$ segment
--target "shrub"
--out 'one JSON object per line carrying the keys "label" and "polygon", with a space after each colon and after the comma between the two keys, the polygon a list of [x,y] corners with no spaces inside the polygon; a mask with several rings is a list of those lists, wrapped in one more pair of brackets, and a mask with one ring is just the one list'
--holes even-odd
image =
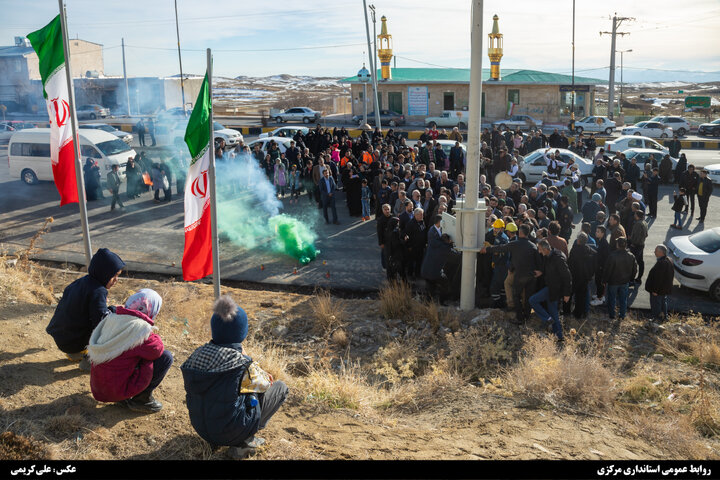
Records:
{"label": "shrub", "polygon": [[600,357],[593,353],[581,353],[572,339],[568,339],[559,352],[555,340],[532,335],[525,343],[524,353],[516,365],[509,369],[505,375],[506,383],[517,393],[525,397],[532,402],[587,408],[604,408],[612,404],[614,386],[611,372],[602,363]]}
{"label": "shrub", "polygon": [[312,367],[307,375],[296,382],[300,392],[304,397],[306,401],[326,406],[332,408],[345,408],[355,410],[361,410],[370,408],[383,400],[385,395],[383,391],[375,386],[370,384],[358,365],[354,364],[347,364],[343,362],[337,371],[330,366]]}
{"label": "shrub", "polygon": [[314,316],[314,329],[317,334],[325,335],[331,334],[333,330],[342,325],[346,316],[346,310],[345,306],[341,300],[336,300],[332,298],[327,290],[322,290],[315,294],[310,303]]}
{"label": "shrub", "polygon": [[496,372],[499,368],[512,360],[513,354],[509,348],[506,333],[502,328],[491,324],[482,324],[447,335],[449,354],[447,358],[450,369],[458,375],[467,380],[476,380]]}
{"label": "shrub", "polygon": [[412,291],[409,285],[403,281],[392,281],[387,284],[381,289],[379,294],[381,313],[387,319],[398,319],[408,317],[411,313],[413,308],[412,297]]}

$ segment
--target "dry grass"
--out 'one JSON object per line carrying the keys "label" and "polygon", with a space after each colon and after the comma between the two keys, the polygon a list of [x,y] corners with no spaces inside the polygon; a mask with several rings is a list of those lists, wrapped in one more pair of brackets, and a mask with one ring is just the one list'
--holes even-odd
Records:
{"label": "dry grass", "polygon": [[27,263],[17,262],[10,258],[4,255],[0,255],[0,297],[10,302],[37,303],[47,305],[57,302],[53,294],[53,286],[47,281],[47,277],[42,269],[38,268],[31,263]]}
{"label": "dry grass", "polygon": [[66,437],[80,431],[82,429],[88,425],[87,421],[83,416],[76,414],[72,414],[66,415],[52,416],[44,421],[46,431],[47,431],[54,435],[62,437]]}
{"label": "dry grass", "polygon": [[391,396],[389,402],[385,405],[388,409],[412,413],[447,403],[451,397],[463,386],[463,380],[452,372],[445,361],[440,361],[432,366],[430,370],[413,381],[397,386],[391,390]]}
{"label": "dry grass", "polygon": [[665,397],[662,391],[653,379],[643,376],[629,378],[621,388],[620,397],[622,400],[633,403],[640,403],[648,401],[653,402],[661,402]]}
{"label": "dry grass", "polygon": [[400,319],[407,318],[413,310],[412,291],[408,283],[401,281],[393,281],[386,284],[379,292],[380,306],[380,310],[385,319]]}
{"label": "dry grass", "polygon": [[592,353],[584,353],[580,351],[575,341],[569,336],[562,349],[558,350],[555,340],[534,335],[527,339],[524,348],[524,352],[517,364],[508,370],[505,376],[506,383],[516,393],[535,403],[595,409],[602,409],[611,405],[614,397],[614,382],[612,372],[604,366],[599,356]]}
{"label": "dry grass", "polygon": [[695,403],[690,414],[690,418],[693,425],[700,434],[707,437],[711,437],[720,435],[720,396],[716,390],[712,390],[708,388],[704,373],[701,377],[697,393],[693,399]]}
{"label": "dry grass", "polygon": [[322,405],[332,408],[344,408],[354,410],[369,410],[386,400],[387,393],[371,384],[358,364],[349,364],[344,362],[337,368],[326,366],[313,366],[305,377],[299,378],[295,384],[306,402],[318,405]]}
{"label": "dry grass", "polygon": [[630,414],[627,419],[627,423],[631,432],[659,448],[673,459],[707,459],[709,452],[702,444],[701,440],[687,416],[669,414],[654,414],[647,412]]}
{"label": "dry grass", "polygon": [[437,302],[425,300],[419,301],[413,300],[411,304],[411,311],[408,320],[415,324],[426,319],[435,332],[442,326],[450,328],[452,330],[457,330],[461,327],[458,317],[451,310],[441,308]]}
{"label": "dry grass", "polygon": [[6,461],[19,460],[32,460],[47,459],[48,457],[46,450],[38,441],[9,431],[6,431],[0,434],[0,460]]}
{"label": "dry grass", "polygon": [[346,306],[342,300],[333,299],[328,290],[321,290],[313,296],[310,302],[310,306],[313,312],[314,318],[314,324],[313,328],[316,333],[320,335],[329,335],[336,329],[344,324],[347,314]]}
{"label": "dry grass", "polygon": [[657,339],[658,348],[659,352],[689,364],[700,364],[715,368],[720,367],[720,333],[714,328],[707,327],[701,317],[695,316],[689,316],[686,322],[674,322]]}
{"label": "dry grass", "polygon": [[446,336],[449,350],[448,360],[449,368],[458,375],[467,380],[476,380],[497,373],[500,367],[509,363],[513,357],[513,352],[509,349],[505,330],[491,324],[481,324]]}
{"label": "dry grass", "polygon": [[416,335],[402,340],[392,340],[378,350],[374,358],[374,373],[382,377],[385,384],[396,385],[402,382],[416,377],[422,374],[428,363],[427,359],[420,359],[423,350],[420,347],[420,340]]}

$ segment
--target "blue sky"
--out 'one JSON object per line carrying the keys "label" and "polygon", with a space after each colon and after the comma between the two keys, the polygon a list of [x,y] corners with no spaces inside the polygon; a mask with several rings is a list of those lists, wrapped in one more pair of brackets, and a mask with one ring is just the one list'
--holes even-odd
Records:
{"label": "blue sky", "polygon": [[[365,26],[361,0],[336,0],[329,2],[302,0],[286,1],[178,0],[184,72],[203,73],[205,69],[205,47],[214,49],[215,75],[228,76],[246,75],[259,76],[283,73],[320,76],[353,76],[367,59]],[[652,2],[633,0],[576,0],[576,72],[580,75],[604,78],[605,71],[595,69],[609,66],[610,37],[598,33],[611,30],[611,14],[637,18],[619,28],[632,34],[618,38],[617,50],[634,50],[625,55],[626,75],[634,69],[720,71],[720,0],[656,0]],[[105,45],[105,74],[122,75],[121,38],[125,36],[128,74],[162,76],[178,73],[173,0],[126,1],[66,0],[70,35]],[[419,67],[431,65],[468,68],[470,61],[470,0],[371,0],[379,16],[387,15],[399,67]],[[569,72],[571,67],[572,0],[486,0],[485,5],[484,35],[491,30],[493,14],[498,14],[504,39],[503,67]],[[58,12],[55,0],[0,0],[0,45],[11,45],[15,35],[24,35],[46,24]],[[670,76],[682,81],[683,73],[662,72],[663,80]],[[484,53],[484,67],[489,66]]]}

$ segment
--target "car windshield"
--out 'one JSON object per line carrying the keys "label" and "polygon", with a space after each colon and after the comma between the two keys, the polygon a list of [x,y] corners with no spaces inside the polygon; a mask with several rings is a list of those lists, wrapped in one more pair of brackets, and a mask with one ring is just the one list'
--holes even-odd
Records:
{"label": "car windshield", "polygon": [[590,117],[586,117],[582,118],[579,122],[579,123],[583,123],[588,121],[592,118]]}
{"label": "car windshield", "polygon": [[108,132],[112,133],[115,132],[115,128],[112,127],[108,125],[102,125],[94,127],[94,128]]}
{"label": "car windshield", "polygon": [[628,158],[626,159],[631,159],[637,155],[638,155],[638,152],[636,151],[628,150],[622,153]]}
{"label": "car windshield", "polygon": [[720,124],[720,119],[717,119],[711,122],[713,124]]}
{"label": "car windshield", "polygon": [[542,152],[536,151],[525,157],[524,158],[525,163],[531,163],[535,160],[542,156]]}
{"label": "car windshield", "polygon": [[641,128],[646,126],[648,122],[640,122],[636,124],[635,127],[639,127]]}
{"label": "car windshield", "polygon": [[693,245],[707,253],[714,253],[720,249],[720,235],[714,230],[706,230],[689,236],[688,239]]}
{"label": "car windshield", "polygon": [[132,149],[125,142],[119,139],[115,139],[96,144],[97,148],[106,156],[110,156],[130,151]]}
{"label": "car windshield", "polygon": [[216,130],[222,130],[226,128],[221,124],[218,122],[213,122],[213,129]]}

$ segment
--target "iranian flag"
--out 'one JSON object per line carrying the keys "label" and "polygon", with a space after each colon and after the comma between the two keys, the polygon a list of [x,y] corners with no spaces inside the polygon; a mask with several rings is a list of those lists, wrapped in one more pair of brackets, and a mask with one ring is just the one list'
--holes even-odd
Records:
{"label": "iranian flag", "polygon": [[182,263],[183,279],[189,281],[201,279],[213,273],[210,203],[210,192],[208,178],[208,171],[211,157],[214,153],[210,143],[210,105],[208,78],[206,74],[196,102],[189,120],[184,139],[189,149],[192,158],[186,182],[184,203],[185,213],[185,245]]}
{"label": "iranian flag", "polygon": [[50,146],[53,176],[56,187],[60,193],[61,201],[60,205],[78,202],[78,191],[76,177],[76,170],[71,124],[70,120],[73,113],[69,105],[69,88],[67,77],[60,14],[45,27],[29,34],[27,36],[39,58],[39,69],[43,84],[43,93],[46,100],[50,126]]}

